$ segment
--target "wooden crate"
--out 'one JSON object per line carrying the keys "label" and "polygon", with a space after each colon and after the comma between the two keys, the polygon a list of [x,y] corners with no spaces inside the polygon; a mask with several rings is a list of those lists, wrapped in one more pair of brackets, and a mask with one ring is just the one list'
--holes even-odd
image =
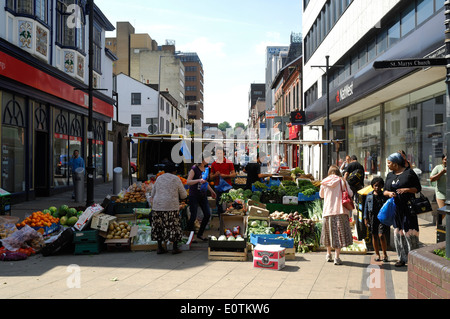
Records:
{"label": "wooden crate", "polygon": [[208,247],[208,260],[219,261],[247,261],[248,255],[247,257],[248,252],[247,248],[240,250],[227,251],[225,250],[213,250],[212,251],[210,247]]}
{"label": "wooden crate", "polygon": [[296,256],[295,255],[295,247],[293,248],[286,248],[285,253],[285,260],[295,260]]}

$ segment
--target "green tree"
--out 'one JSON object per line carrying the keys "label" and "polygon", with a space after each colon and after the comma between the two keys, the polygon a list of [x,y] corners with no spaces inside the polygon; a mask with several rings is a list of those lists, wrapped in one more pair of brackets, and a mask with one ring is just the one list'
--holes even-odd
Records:
{"label": "green tree", "polygon": [[227,128],[231,128],[231,125],[226,121],[223,122],[218,125],[218,127],[220,130],[225,132]]}
{"label": "green tree", "polygon": [[237,127],[241,127],[244,131],[246,129],[246,125],[245,124],[241,122],[237,122],[235,125],[234,129],[239,128]]}

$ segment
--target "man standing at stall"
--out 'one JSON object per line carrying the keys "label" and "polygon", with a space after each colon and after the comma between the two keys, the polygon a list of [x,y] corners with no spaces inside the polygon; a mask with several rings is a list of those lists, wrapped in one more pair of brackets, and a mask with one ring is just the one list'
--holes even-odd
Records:
{"label": "man standing at stall", "polygon": [[[220,184],[220,178],[222,178],[230,185],[232,185],[232,178],[236,177],[236,174],[234,166],[232,162],[224,157],[224,153],[223,148],[216,146],[215,154],[217,159],[212,163],[211,168],[211,174],[210,176],[216,186]],[[220,199],[222,194],[224,193],[217,189],[216,190],[216,204],[219,216],[223,212],[223,208],[220,204]]]}

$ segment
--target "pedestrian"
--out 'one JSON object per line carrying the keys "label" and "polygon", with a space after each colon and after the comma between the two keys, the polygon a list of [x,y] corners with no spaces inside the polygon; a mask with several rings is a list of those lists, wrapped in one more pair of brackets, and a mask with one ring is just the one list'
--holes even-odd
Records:
{"label": "pedestrian", "polygon": [[84,159],[80,156],[79,151],[80,150],[74,150],[73,153],[72,157],[69,162],[69,164],[71,168],[73,185],[74,185],[74,189],[72,195],[72,199],[75,199],[75,179],[74,181],[75,174],[75,170],[80,167],[83,167],[81,168],[85,169],[85,164]]}
{"label": "pedestrian", "polygon": [[283,168],[289,167],[288,166],[286,159],[280,155],[280,169]]}
{"label": "pedestrian", "polygon": [[376,256],[375,261],[380,261],[380,243],[383,253],[383,261],[386,262],[388,261],[387,250],[387,235],[391,228],[385,225],[380,222],[377,216],[381,208],[387,199],[383,194],[384,180],[380,177],[376,177],[371,180],[371,185],[373,189],[367,196],[365,201],[364,212],[363,218],[366,226],[370,231],[372,235],[372,240]]}
{"label": "pedestrian", "polygon": [[350,186],[354,195],[354,200],[357,201],[357,191],[358,191],[364,187],[364,183],[365,173],[364,167],[358,162],[357,157],[356,155],[352,155],[350,161],[350,162],[347,167],[344,174],[344,180],[346,180]]}
{"label": "pedestrian", "polygon": [[[203,213],[203,217],[197,234],[197,238],[200,240],[205,241],[208,240],[202,236],[211,216],[210,208],[207,195],[209,190],[213,199],[216,199],[216,194],[209,184],[208,180],[203,179],[202,175],[206,170],[208,166],[208,163],[204,158],[201,163],[193,165],[188,175],[186,184],[189,185],[189,200],[190,218],[186,228],[191,231],[194,230],[194,224],[197,217],[198,208],[200,207]],[[203,188],[202,185],[206,185]]]}
{"label": "pedestrian", "polygon": [[393,198],[396,205],[396,212],[394,222],[394,241],[395,247],[398,257],[398,261],[394,266],[401,267],[406,265],[409,251],[416,249],[419,245],[419,227],[417,215],[411,212],[408,206],[408,201],[414,197],[414,194],[421,191],[421,186],[420,181],[414,170],[405,167],[405,161],[401,154],[397,152],[390,155],[387,160],[388,169],[390,170],[386,178],[384,192],[385,197]]}
{"label": "pedestrian", "polygon": [[252,184],[258,181],[261,181],[262,178],[270,177],[273,175],[271,174],[265,174],[261,173],[261,161],[258,152],[256,162],[250,162],[244,167],[244,171],[247,175],[247,177],[245,189],[252,189]]}
{"label": "pedestrian", "polygon": [[348,155],[346,155],[345,160],[340,167],[341,173],[345,173],[346,170],[351,161],[351,157]]}
{"label": "pedestrian", "polygon": [[447,156],[442,154],[442,163],[434,167],[430,175],[430,180],[435,188],[436,199],[438,204],[438,207],[441,208],[445,206],[446,188],[446,179],[447,167],[446,169],[447,161]]}
{"label": "pedestrian", "polygon": [[326,260],[329,262],[333,261],[331,255],[332,247],[335,250],[334,265],[341,265],[340,253],[341,249],[350,245],[353,243],[352,234],[349,221],[349,212],[342,204],[342,194],[346,187],[350,196],[354,195],[348,184],[342,177],[339,167],[335,165],[331,165],[328,171],[328,176],[322,180],[319,193],[321,198],[324,198],[323,209],[323,220],[322,227],[321,242],[327,249]]}
{"label": "pedestrian", "polygon": [[[442,154],[442,163],[434,167],[430,175],[430,181],[435,188],[435,194],[437,203],[439,208],[445,207],[446,193],[446,177],[447,167],[446,169],[447,161],[447,156]],[[439,215],[438,220],[438,224],[442,224],[442,215]]]}
{"label": "pedestrian", "polygon": [[178,245],[182,238],[181,222],[179,210],[180,200],[187,198],[187,193],[180,179],[176,174],[177,169],[174,163],[170,163],[166,165],[166,172],[158,177],[153,185],[151,194],[152,200],[152,207],[151,218],[152,230],[151,234],[152,240],[157,241],[158,245],[157,254],[167,253],[167,251],[163,246],[163,242],[171,241],[173,244],[172,254],[182,253]]}
{"label": "pedestrian", "polygon": [[[222,178],[230,185],[232,185],[232,178],[236,177],[236,174],[234,166],[232,162],[224,157],[224,152],[222,147],[216,147],[215,153],[216,159],[211,165],[211,171],[210,176],[216,186],[219,185],[220,178]],[[220,203],[221,194],[226,193],[216,189],[216,204],[219,217],[222,212],[223,214],[223,207]]]}

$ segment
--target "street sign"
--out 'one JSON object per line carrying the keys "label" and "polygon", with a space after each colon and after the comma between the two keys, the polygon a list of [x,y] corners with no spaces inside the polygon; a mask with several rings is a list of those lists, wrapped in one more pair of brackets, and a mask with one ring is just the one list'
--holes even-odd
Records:
{"label": "street sign", "polygon": [[278,115],[277,110],[268,110],[270,111],[266,111],[266,119],[274,119],[277,115],[277,113]]}
{"label": "street sign", "polygon": [[298,111],[294,112],[291,112],[291,124],[294,125],[302,125],[306,124],[306,120],[305,111]]}
{"label": "street sign", "polygon": [[422,59],[405,59],[395,60],[375,61],[372,66],[376,69],[397,68],[424,68],[436,66],[447,66],[447,58],[424,58]]}

